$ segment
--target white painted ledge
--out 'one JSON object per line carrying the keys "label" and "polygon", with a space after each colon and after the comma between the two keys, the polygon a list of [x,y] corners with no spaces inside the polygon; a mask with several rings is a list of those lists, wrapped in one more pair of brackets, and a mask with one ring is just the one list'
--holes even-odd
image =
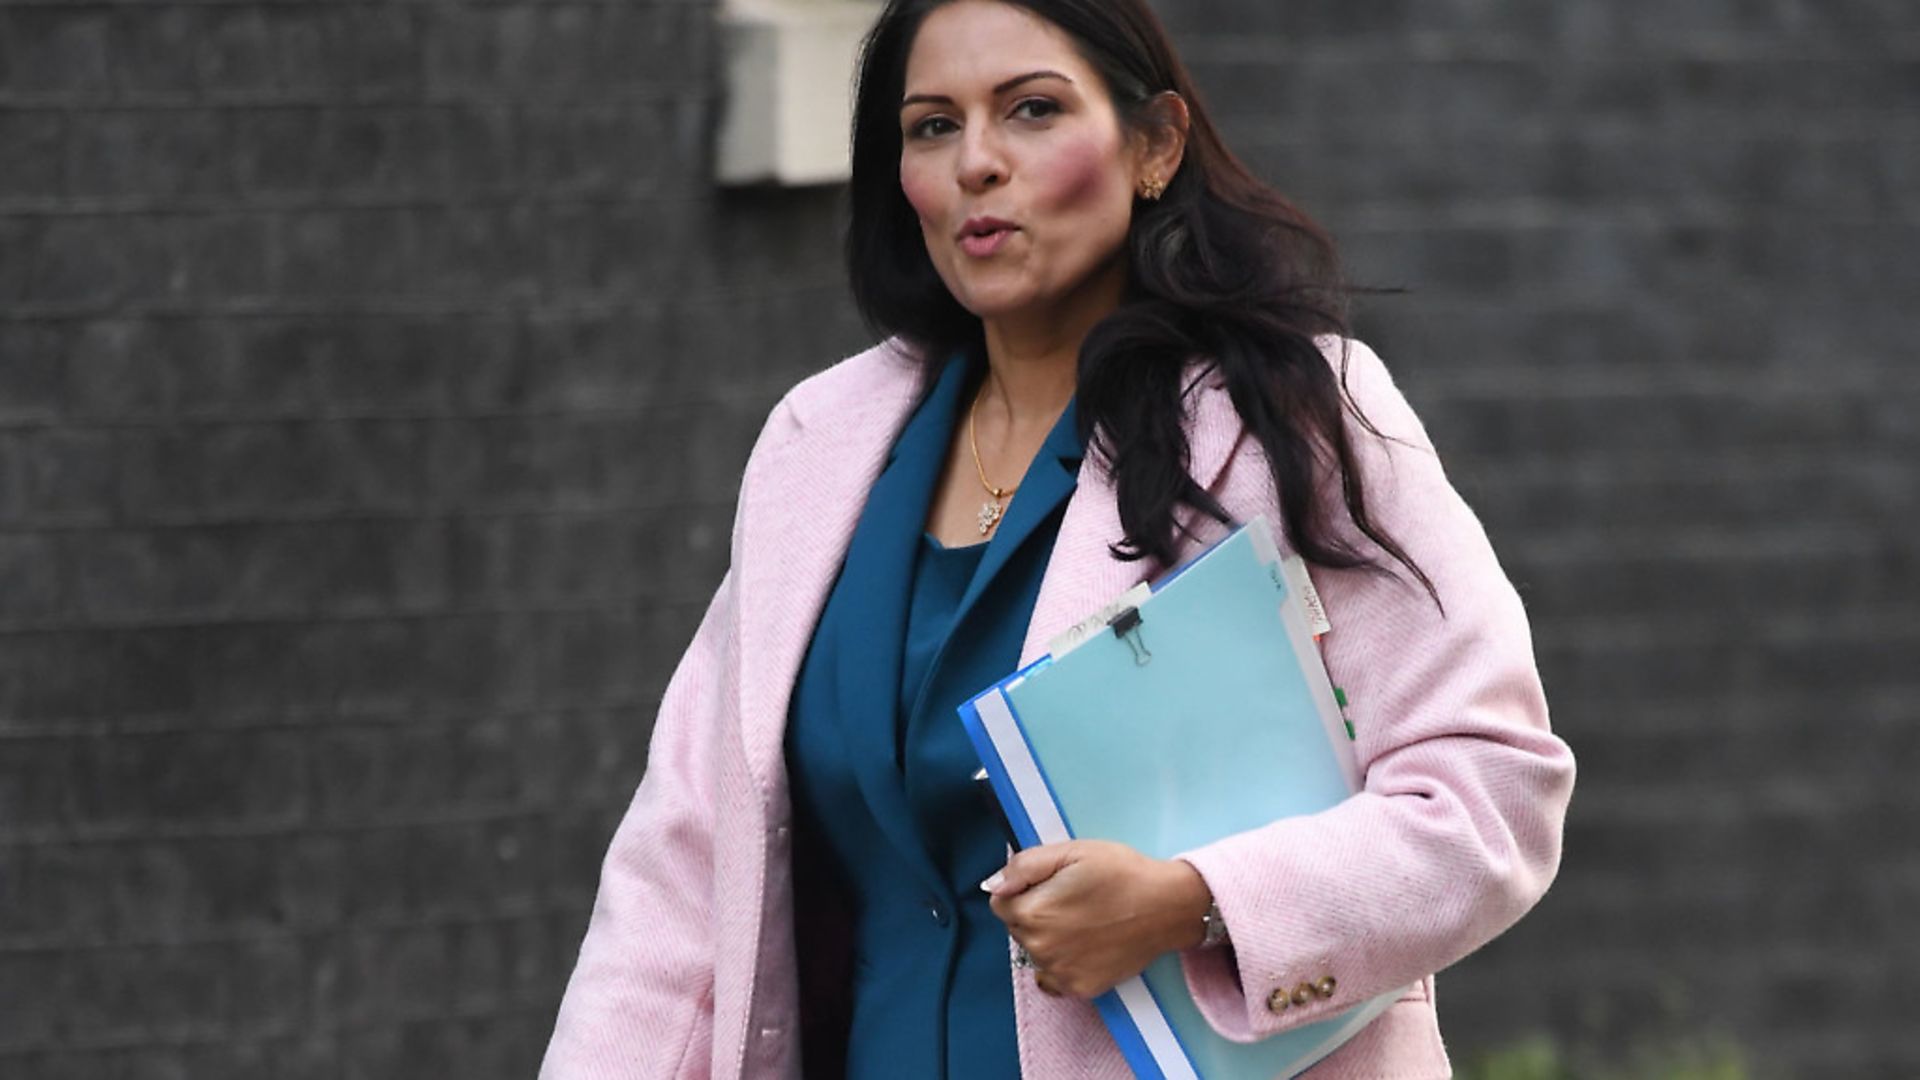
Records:
{"label": "white painted ledge", "polygon": [[848,151],[854,72],[860,42],[876,20],[881,5],[869,0],[727,0],[719,15],[726,83],[715,165],[720,183],[798,186],[844,182],[850,171]]}

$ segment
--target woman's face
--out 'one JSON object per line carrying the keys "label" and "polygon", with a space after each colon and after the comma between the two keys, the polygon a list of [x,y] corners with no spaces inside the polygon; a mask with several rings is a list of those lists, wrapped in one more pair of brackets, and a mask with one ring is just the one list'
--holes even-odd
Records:
{"label": "woman's face", "polygon": [[1045,312],[1104,282],[1117,293],[1124,276],[1123,253],[1143,154],[1119,122],[1104,81],[1083,59],[1066,33],[1025,9],[991,0],[955,0],[925,17],[909,54],[900,122],[903,139],[899,173],[903,192],[919,217],[927,252],[949,290],[965,308],[984,319]]}

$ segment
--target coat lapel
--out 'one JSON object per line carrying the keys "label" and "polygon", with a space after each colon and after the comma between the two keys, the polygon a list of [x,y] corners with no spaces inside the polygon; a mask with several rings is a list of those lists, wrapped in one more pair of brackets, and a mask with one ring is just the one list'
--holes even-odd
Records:
{"label": "coat lapel", "polygon": [[765,468],[749,472],[743,484],[734,558],[736,599],[740,725],[749,774],[773,803],[785,799],[784,771],[780,762],[783,732],[797,673],[870,492],[917,397],[921,382],[917,359],[890,342],[820,378],[839,381],[789,398],[789,429],[768,435],[783,444],[767,448]]}
{"label": "coat lapel", "polygon": [[[1148,558],[1129,562],[1115,558],[1109,548],[1123,537],[1112,478],[1091,447],[1080,468],[1077,487],[1067,507],[1025,638],[1020,663],[1023,668],[1046,653],[1048,640],[1141,581],[1151,580],[1167,569]],[[1207,369],[1198,369],[1187,395],[1186,427],[1189,443],[1189,472],[1202,488],[1213,489],[1242,437],[1244,427],[1220,380]],[[1203,515],[1188,515],[1185,519],[1203,539],[1222,530]]]}
{"label": "coat lapel", "polygon": [[[858,568],[857,589],[840,592],[831,618],[839,624],[836,669],[840,707],[835,717],[857,782],[875,821],[904,859],[935,885],[941,879],[923,844],[902,782],[897,719],[913,583],[925,520],[947,449],[948,422],[965,382],[967,364],[949,362],[924,405],[902,431],[889,466],[878,476],[850,542],[845,562]],[[851,648],[848,629],[861,645]]]}

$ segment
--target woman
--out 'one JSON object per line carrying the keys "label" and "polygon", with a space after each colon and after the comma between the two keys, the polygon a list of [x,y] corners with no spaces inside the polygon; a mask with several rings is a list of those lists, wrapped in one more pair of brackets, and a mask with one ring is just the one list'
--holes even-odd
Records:
{"label": "woman", "polygon": [[[1476,521],[1447,484],[1422,430],[1375,355],[1345,338],[1330,243],[1304,216],[1259,183],[1225,150],[1154,17],[1134,0],[894,0],[867,41],[856,104],[849,254],[855,297],[890,340],[799,385],[772,413],[743,476],[729,571],[662,701],[644,781],[608,852],[598,902],[542,1072],[550,1077],[814,1076],[1120,1077],[1128,1070],[1087,1000],[1176,949],[1207,1020],[1231,1039],[1256,1040],[1405,985],[1414,987],[1312,1076],[1446,1076],[1430,976],[1504,930],[1538,899],[1554,875],[1573,762],[1549,728],[1523,614]],[[1158,575],[1237,522],[1263,513],[1310,562],[1335,630],[1323,640],[1328,669],[1349,692],[1366,790],[1329,813],[1279,821],[1166,861],[1091,840],[1036,848],[1010,858],[968,779],[974,763],[952,707],[1042,651],[1048,638],[1134,583]]]}

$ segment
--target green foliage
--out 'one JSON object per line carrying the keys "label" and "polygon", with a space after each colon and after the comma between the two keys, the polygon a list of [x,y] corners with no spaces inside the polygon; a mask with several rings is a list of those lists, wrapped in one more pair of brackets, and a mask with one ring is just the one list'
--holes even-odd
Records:
{"label": "green foliage", "polygon": [[1556,1044],[1546,1037],[1535,1037],[1506,1048],[1484,1054],[1467,1066],[1456,1071],[1457,1080],[1568,1080],[1574,1075],[1566,1065]]}
{"label": "green foliage", "polygon": [[1686,1039],[1634,1046],[1614,1055],[1591,1050],[1568,1051],[1548,1037],[1536,1036],[1475,1058],[1456,1073],[1458,1080],[1753,1080],[1753,1075],[1737,1045],[1722,1039]]}

